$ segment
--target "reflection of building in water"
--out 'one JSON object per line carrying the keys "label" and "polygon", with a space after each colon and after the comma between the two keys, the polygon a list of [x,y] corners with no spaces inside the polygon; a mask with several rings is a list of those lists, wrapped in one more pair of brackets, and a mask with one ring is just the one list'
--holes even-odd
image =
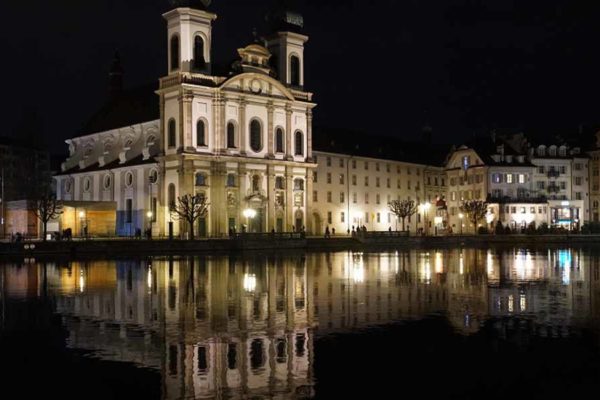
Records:
{"label": "reflection of building in water", "polygon": [[559,250],[535,252],[459,249],[446,251],[417,251],[381,253],[316,253],[286,257],[201,257],[150,261],[74,262],[63,265],[50,264],[8,265],[1,269],[2,315],[14,316],[15,312],[5,314],[6,299],[47,298],[61,316],[69,333],[68,345],[73,348],[89,349],[104,359],[134,363],[162,371],[164,398],[294,398],[311,396],[313,382],[313,332],[323,334],[383,324],[395,321],[420,319],[433,314],[444,314],[458,333],[471,334],[479,331],[486,319],[491,317],[502,333],[516,319],[530,321],[524,327],[539,335],[565,335],[598,314],[600,271],[599,255],[584,256],[580,250]]}
{"label": "reflection of building in water", "polygon": [[310,293],[306,290],[309,284],[304,257],[292,264],[280,260],[252,259],[246,260],[219,258],[191,258],[149,262],[108,262],[72,263],[67,266],[46,265],[28,268],[6,267],[8,291],[10,295],[38,297],[45,286],[69,333],[68,343],[69,347],[93,350],[105,360],[131,362],[163,371],[164,398],[238,398],[250,396],[310,397],[312,390],[313,326]]}
{"label": "reflection of building in water", "polygon": [[591,295],[590,265],[589,258],[583,256],[581,250],[564,250],[544,250],[540,252],[531,252],[523,250],[514,250],[503,253],[497,268],[501,270],[500,280],[490,285],[489,315],[493,317],[525,316],[533,323],[539,335],[567,335],[570,327],[579,326],[591,316]]}

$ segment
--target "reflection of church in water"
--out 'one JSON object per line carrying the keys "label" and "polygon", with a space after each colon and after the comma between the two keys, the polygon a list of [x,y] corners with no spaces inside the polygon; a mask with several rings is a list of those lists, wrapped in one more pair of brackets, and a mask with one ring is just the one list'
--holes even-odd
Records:
{"label": "reflection of church in water", "polygon": [[75,262],[64,265],[53,264],[5,267],[2,276],[3,298],[40,297],[46,292],[69,333],[68,347],[91,350],[105,360],[128,362],[162,371],[164,398],[306,398],[314,395],[314,340],[322,335],[403,320],[417,320],[432,314],[444,314],[458,334],[476,334],[490,318],[501,335],[509,331],[511,318],[526,318],[533,335],[564,336],[598,314],[597,299],[599,257],[582,256],[579,251],[561,250],[546,253],[498,252],[483,250],[426,251],[374,254],[365,253],[299,254],[295,256],[215,257],[196,257],[128,262]]}

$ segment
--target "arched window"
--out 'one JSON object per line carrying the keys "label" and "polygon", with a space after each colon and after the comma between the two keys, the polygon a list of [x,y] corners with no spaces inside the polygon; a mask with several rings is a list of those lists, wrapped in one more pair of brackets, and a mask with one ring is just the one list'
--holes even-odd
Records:
{"label": "arched window", "polygon": [[227,177],[227,187],[235,187],[235,175],[233,174],[228,174]]}
{"label": "arched window", "polygon": [[294,180],[294,190],[304,190],[304,180],[299,178]]}
{"label": "arched window", "polygon": [[259,121],[255,119],[251,121],[250,126],[250,145],[251,149],[255,152],[260,152],[262,149],[262,127]]}
{"label": "arched window", "polygon": [[204,41],[201,36],[197,35],[194,40],[194,62],[193,60],[194,69],[199,70],[205,68],[204,47]]}
{"label": "arched window", "polygon": [[254,175],[252,178],[252,188],[253,192],[258,192],[260,191],[261,183],[261,177],[258,175]]}
{"label": "arched window", "polygon": [[157,183],[158,179],[158,172],[156,169],[152,169],[149,174],[149,183],[153,184]]}
{"label": "arched window", "polygon": [[278,128],[276,129],[275,138],[275,143],[276,147],[275,151],[278,153],[283,153],[284,151],[284,132],[282,128]]}
{"label": "arched window", "polygon": [[231,149],[236,148],[235,141],[235,126],[233,122],[229,122],[227,126],[227,148]]}
{"label": "arched window", "polygon": [[298,57],[294,55],[292,55],[290,59],[290,82],[292,86],[300,86],[300,61]]}
{"label": "arched window", "polygon": [[172,182],[168,187],[168,201],[169,209],[172,210],[175,208],[176,204],[176,195],[175,186]]}
{"label": "arched window", "polygon": [[300,156],[304,154],[304,146],[303,133],[300,131],[296,131],[295,134],[295,155],[299,155]]}
{"label": "arched window", "polygon": [[171,39],[171,61],[171,70],[175,70],[179,69],[179,60],[180,48],[179,37],[175,34]]}
{"label": "arched window", "polygon": [[206,186],[206,176],[202,173],[197,173],[195,177],[196,179],[195,187],[196,186]]}
{"label": "arched window", "polygon": [[196,132],[197,146],[207,146],[206,141],[206,132],[205,125],[204,121],[200,119],[200,120],[197,121]]}
{"label": "arched window", "polygon": [[89,192],[91,188],[91,180],[88,176],[84,181],[84,190],[85,192]]}
{"label": "arched window", "polygon": [[168,147],[171,148],[175,148],[176,146],[176,122],[173,118],[169,120],[168,125]]}
{"label": "arched window", "polygon": [[278,189],[284,189],[284,177],[278,176],[275,181],[275,188]]}

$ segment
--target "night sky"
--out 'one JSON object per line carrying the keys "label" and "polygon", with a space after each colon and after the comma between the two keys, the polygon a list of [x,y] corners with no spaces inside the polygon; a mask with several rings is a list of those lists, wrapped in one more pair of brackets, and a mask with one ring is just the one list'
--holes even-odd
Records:
{"label": "night sky", "polygon": [[[314,93],[318,108],[315,112],[315,126],[353,129],[411,139],[426,122],[433,127],[434,139],[457,142],[476,134],[487,134],[491,129],[565,135],[577,132],[579,126],[592,131],[600,122],[600,59],[598,47],[600,40],[600,2],[564,0],[383,0],[379,1],[307,0],[299,2],[305,21],[305,31],[310,37],[306,53],[306,88]],[[1,65],[5,94],[1,113],[4,131],[0,135],[12,135],[25,119],[37,113],[43,123],[43,133],[53,153],[67,151],[62,140],[76,135],[83,124],[106,99],[108,71],[115,48],[120,51],[124,66],[126,88],[155,81],[166,72],[166,26],[161,14],[169,8],[167,0],[29,0],[3,3],[3,21],[0,27],[3,55]],[[251,41],[253,28],[261,29],[265,14],[273,4],[272,0],[213,0],[212,10],[220,15],[213,28],[213,56],[218,63],[228,63],[236,58],[236,49]]]}

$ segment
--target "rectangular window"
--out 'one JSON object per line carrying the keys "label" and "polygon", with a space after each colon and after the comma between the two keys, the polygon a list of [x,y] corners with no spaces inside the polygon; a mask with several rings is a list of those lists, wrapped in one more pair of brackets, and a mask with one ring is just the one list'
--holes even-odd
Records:
{"label": "rectangular window", "polygon": [[377,223],[380,223],[381,221],[380,214],[379,211],[376,215],[377,221]]}
{"label": "rectangular window", "polygon": [[344,159],[340,158],[339,163],[339,165],[342,169],[344,166]]}
{"label": "rectangular window", "polygon": [[516,212],[516,206],[512,206],[511,208],[511,212],[512,214],[516,214],[517,210]]}
{"label": "rectangular window", "polygon": [[357,179],[356,175],[352,175],[352,185],[356,186],[357,184]]}
{"label": "rectangular window", "polygon": [[318,182],[318,174],[315,170],[313,173],[313,182],[316,183]]}
{"label": "rectangular window", "polygon": [[545,188],[545,182],[543,181],[539,181],[538,180],[537,185],[538,190],[544,190]]}
{"label": "rectangular window", "polygon": [[518,174],[518,183],[520,184],[524,184],[525,182],[525,174]]}
{"label": "rectangular window", "polygon": [[380,171],[380,164],[378,163],[375,164],[376,168],[376,171]]}
{"label": "rectangular window", "polygon": [[538,173],[540,174],[544,174],[545,172],[545,167],[543,166],[539,166],[538,169]]}
{"label": "rectangular window", "polygon": [[327,202],[330,203],[332,202],[332,192],[328,191],[330,192],[327,192]]}
{"label": "rectangular window", "polygon": [[411,183],[410,179],[407,183],[407,189],[410,190],[411,190]]}
{"label": "rectangular window", "polygon": [[380,202],[380,195],[378,194],[376,194],[376,204],[378,204],[379,206]]}
{"label": "rectangular window", "polygon": [[365,193],[365,204],[369,204],[369,194],[367,193]]}
{"label": "rectangular window", "polygon": [[452,191],[454,192],[451,192],[451,201],[456,201],[456,192]]}
{"label": "rectangular window", "polygon": [[391,172],[391,168],[390,164],[386,164],[386,169],[387,173],[390,173]]}
{"label": "rectangular window", "polygon": [[526,207],[521,207],[521,213],[524,214],[526,213]]}
{"label": "rectangular window", "polygon": [[409,167],[407,167],[407,174],[410,175],[411,175],[411,168]]}
{"label": "rectangular window", "polygon": [[391,182],[390,178],[387,178],[386,183],[387,188],[391,188]]}
{"label": "rectangular window", "polygon": [[328,224],[332,224],[332,213],[330,210],[327,214],[327,216]]}
{"label": "rectangular window", "polygon": [[357,194],[355,191],[353,194],[353,203],[356,204],[357,202]]}
{"label": "rectangular window", "polygon": [[560,173],[562,174],[566,174],[566,166],[560,166],[559,169]]}
{"label": "rectangular window", "polygon": [[318,202],[318,193],[317,191],[313,191],[313,202]]}
{"label": "rectangular window", "polygon": [[397,181],[397,189],[401,189],[401,181],[399,178]]}
{"label": "rectangular window", "polygon": [[367,188],[369,185],[369,177],[367,176],[365,178],[365,182],[364,184]]}
{"label": "rectangular window", "polygon": [[380,187],[380,178],[378,177],[376,177],[376,187]]}
{"label": "rectangular window", "polygon": [[352,160],[352,168],[355,169],[356,169],[357,165],[356,160]]}
{"label": "rectangular window", "polygon": [[580,163],[576,163],[574,164],[574,168],[577,172],[578,171],[582,170],[582,164]]}
{"label": "rectangular window", "polygon": [[341,223],[345,223],[345,212],[341,212],[340,217],[340,219]]}
{"label": "rectangular window", "polygon": [[513,183],[513,175],[511,174],[506,174],[506,183],[510,183],[509,184]]}
{"label": "rectangular window", "polygon": [[369,168],[369,163],[366,161],[365,160],[364,166],[365,168],[363,169],[368,170]]}
{"label": "rectangular window", "polygon": [[344,192],[340,192],[340,203],[343,203],[341,204],[345,203],[345,194]]}
{"label": "rectangular window", "polygon": [[343,185],[345,182],[345,178],[344,174],[340,174],[339,179],[339,183]]}
{"label": "rectangular window", "polygon": [[530,212],[531,214],[535,214],[536,209],[534,208],[536,207],[530,207]]}
{"label": "rectangular window", "polygon": [[566,188],[566,182],[562,181],[564,182],[560,182],[560,188],[563,190],[567,189]]}
{"label": "rectangular window", "polygon": [[369,223],[369,213],[367,212],[365,212],[365,222],[368,223]]}
{"label": "rectangular window", "polygon": [[133,216],[132,203],[132,199],[126,199],[126,223],[132,223]]}
{"label": "rectangular window", "polygon": [[581,185],[582,183],[582,177],[575,177],[575,185]]}
{"label": "rectangular window", "polygon": [[578,200],[582,200],[582,193],[580,192],[575,192],[575,199]]}
{"label": "rectangular window", "polygon": [[538,207],[538,213],[541,214],[542,214],[542,207]]}
{"label": "rectangular window", "polygon": [[326,164],[329,168],[331,165],[331,157],[327,157],[326,160]]}
{"label": "rectangular window", "polygon": [[331,173],[327,173],[327,184],[331,184],[332,176],[331,178]]}

